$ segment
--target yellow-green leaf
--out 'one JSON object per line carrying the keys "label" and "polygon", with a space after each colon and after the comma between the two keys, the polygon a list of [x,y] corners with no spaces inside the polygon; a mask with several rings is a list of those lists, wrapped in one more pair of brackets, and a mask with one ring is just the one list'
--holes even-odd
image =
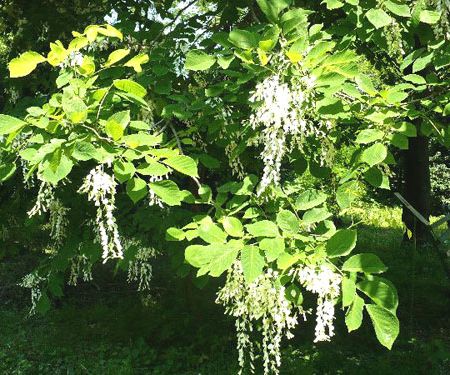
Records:
{"label": "yellow-green leaf", "polygon": [[16,78],[25,76],[29,74],[34,70],[35,70],[38,64],[46,61],[45,57],[36,52],[32,51],[28,51],[20,55],[19,57],[15,58],[9,63],[8,68],[10,72],[10,78]]}

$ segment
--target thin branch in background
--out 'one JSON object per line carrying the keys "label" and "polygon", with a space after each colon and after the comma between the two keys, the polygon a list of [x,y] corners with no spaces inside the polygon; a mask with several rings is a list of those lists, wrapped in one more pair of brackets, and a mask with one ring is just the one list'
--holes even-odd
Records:
{"label": "thin branch in background", "polygon": [[154,47],[155,45],[164,34],[165,31],[178,21],[178,20],[184,12],[200,0],[192,0],[192,1],[178,11],[173,20],[163,27],[163,28],[153,40],[150,48]]}

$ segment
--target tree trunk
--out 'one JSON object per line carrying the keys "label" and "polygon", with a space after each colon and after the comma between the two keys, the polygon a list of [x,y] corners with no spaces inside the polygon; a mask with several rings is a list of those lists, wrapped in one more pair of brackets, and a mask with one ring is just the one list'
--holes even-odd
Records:
{"label": "tree trunk", "polygon": [[[429,159],[429,137],[419,135],[409,139],[409,149],[405,151],[404,170],[404,188],[403,195],[408,202],[428,220],[430,215],[430,197],[431,193]],[[418,244],[423,243],[429,238],[429,229],[422,223],[404,206],[402,218],[406,226],[412,233]]]}

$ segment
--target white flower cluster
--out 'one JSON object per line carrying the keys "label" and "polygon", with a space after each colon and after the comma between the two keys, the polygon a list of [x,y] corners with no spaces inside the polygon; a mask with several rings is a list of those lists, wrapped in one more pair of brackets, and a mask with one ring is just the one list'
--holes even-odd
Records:
{"label": "white flower cluster", "polygon": [[97,208],[96,222],[98,234],[103,251],[102,257],[104,263],[109,259],[118,258],[123,259],[123,248],[119,234],[117,223],[113,213],[115,209],[115,204],[116,182],[113,177],[104,172],[103,166],[98,166],[92,169],[84,181],[83,185],[80,187],[79,192],[88,194],[88,200],[94,203]]}
{"label": "white flower cluster", "polygon": [[41,182],[38,193],[35,205],[28,211],[28,215],[30,218],[36,215],[40,215],[47,212],[50,208],[52,204],[55,200],[53,187],[49,184],[45,182]]}
{"label": "white flower cluster", "polygon": [[50,220],[50,224],[51,230],[50,235],[53,240],[58,247],[62,245],[64,240],[66,236],[66,231],[68,224],[67,214],[69,210],[69,208],[64,207],[59,199],[55,199],[49,204]]}
{"label": "white flower cluster", "polygon": [[[156,194],[153,189],[149,186],[149,193],[148,198],[149,202],[149,206],[157,206],[161,208],[165,208],[162,201]],[[149,180],[150,184],[151,183],[163,180],[163,176],[151,176]]]}
{"label": "white flower cluster", "polygon": [[298,323],[296,315],[293,311],[291,303],[285,298],[285,287],[276,285],[276,281],[279,276],[277,272],[269,269],[249,285],[245,283],[241,264],[238,260],[228,273],[226,283],[218,293],[216,302],[223,305],[227,314],[236,317],[237,345],[240,368],[242,373],[248,356],[250,363],[250,369],[254,374],[254,346],[250,336],[256,326],[256,322],[261,322],[262,346],[264,369],[264,374],[278,374],[281,363],[281,341],[283,337],[289,338],[293,337],[291,332]]}
{"label": "white flower cluster", "polygon": [[271,184],[277,185],[280,181],[280,171],[282,159],[289,148],[287,144],[289,135],[293,136],[298,144],[308,136],[323,137],[325,128],[329,128],[331,124],[318,120],[313,122],[314,108],[314,86],[315,78],[306,74],[290,85],[282,81],[280,75],[270,76],[258,84],[250,100],[258,106],[255,111],[250,117],[249,122],[253,129],[261,129],[261,133],[255,144],[263,145],[263,150],[261,156],[265,165],[259,190],[260,194]]}
{"label": "white flower cluster", "polygon": [[20,286],[31,290],[31,307],[29,313],[30,316],[35,314],[36,310],[37,303],[38,303],[42,295],[42,284],[46,279],[40,276],[39,276],[37,272],[33,272],[28,274],[24,277],[19,285]]}
{"label": "white flower cluster", "polygon": [[71,260],[71,266],[69,279],[68,284],[76,287],[81,274],[81,279],[85,282],[89,282],[93,280],[92,273],[92,264],[89,260],[87,256],[83,254],[74,256]]}
{"label": "white flower cluster", "polygon": [[239,157],[240,156],[234,156],[233,154],[237,146],[236,141],[232,140],[226,145],[225,149],[225,153],[228,158],[229,165],[231,169],[232,174],[240,179],[243,179],[245,175],[244,167]]}
{"label": "white flower cluster", "polygon": [[64,61],[60,64],[60,68],[72,67],[72,68],[83,65],[83,54],[77,51],[75,52],[71,52]]}
{"label": "white flower cluster", "polygon": [[150,282],[152,278],[153,270],[150,260],[156,256],[156,251],[152,248],[140,248],[136,255],[134,259],[129,262],[128,275],[127,279],[129,283],[134,282],[138,282],[138,291],[146,291],[150,290]]}
{"label": "white flower cluster", "polygon": [[309,291],[318,295],[317,304],[316,319],[315,338],[314,342],[325,341],[329,341],[334,334],[334,326],[333,322],[335,316],[334,301],[340,294],[340,286],[342,279],[340,275],[334,272],[326,265],[322,265],[317,268],[307,266],[291,271],[291,275],[297,277],[301,284]]}

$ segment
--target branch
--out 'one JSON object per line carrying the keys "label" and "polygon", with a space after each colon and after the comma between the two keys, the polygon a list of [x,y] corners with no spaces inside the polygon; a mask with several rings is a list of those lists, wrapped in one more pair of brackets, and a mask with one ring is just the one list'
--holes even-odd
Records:
{"label": "branch", "polygon": [[162,37],[165,31],[170,27],[180,18],[184,11],[185,11],[195,4],[198,0],[192,0],[184,7],[178,11],[173,20],[163,27],[163,28],[153,40],[150,48],[154,46],[158,40]]}

